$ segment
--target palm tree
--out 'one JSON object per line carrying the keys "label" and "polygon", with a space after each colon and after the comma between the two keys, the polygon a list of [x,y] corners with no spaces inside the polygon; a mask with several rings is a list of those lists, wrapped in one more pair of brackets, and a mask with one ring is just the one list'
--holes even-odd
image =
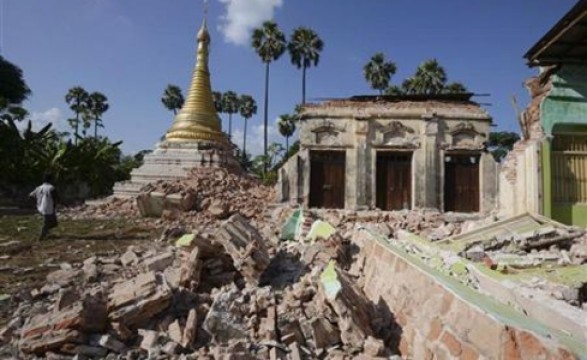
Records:
{"label": "palm tree", "polygon": [[223,95],[222,93],[217,91],[213,91],[212,93],[213,97],[213,100],[215,108],[218,113],[223,113],[222,100]]}
{"label": "palm tree", "polygon": [[440,65],[436,59],[433,59],[422,62],[418,67],[414,76],[413,92],[420,94],[438,94],[444,89],[447,79],[446,73],[443,67]]}
{"label": "palm tree", "polygon": [[246,147],[247,125],[248,121],[251,117],[257,113],[257,106],[256,102],[252,96],[244,94],[239,99],[239,114],[243,117],[244,121],[243,147],[242,155],[243,153],[243,160],[246,156]]}
{"label": "palm tree", "polygon": [[282,114],[279,118],[278,123],[278,127],[280,134],[286,138],[286,154],[289,150],[289,137],[292,136],[296,129],[295,121],[295,117],[289,114]]}
{"label": "palm tree", "polygon": [[235,92],[231,91],[226,91],[222,96],[222,106],[223,112],[227,113],[229,117],[229,122],[228,133],[229,139],[231,139],[232,125],[232,115],[238,112],[239,108],[238,100],[238,96]]}
{"label": "palm tree", "polygon": [[372,88],[378,90],[381,96],[386,88],[388,88],[391,76],[396,72],[397,69],[396,64],[390,61],[386,61],[384,53],[376,53],[364,67],[363,70],[364,76],[367,82],[369,82]]}
{"label": "palm tree", "polygon": [[161,100],[163,104],[167,109],[171,111],[176,115],[178,110],[182,108],[185,100],[180,87],[175,85],[169,84],[165,90]]}
{"label": "palm tree", "polygon": [[398,86],[394,85],[392,85],[385,89],[385,95],[388,95],[395,96],[404,94],[404,92],[402,88]]}
{"label": "palm tree", "polygon": [[84,115],[87,111],[87,102],[89,95],[86,90],[79,86],[77,86],[70,89],[66,95],[65,98],[66,103],[69,105],[71,110],[75,112],[75,118],[68,120],[75,132],[75,138],[74,143],[77,144],[78,133],[79,133],[80,116]]}
{"label": "palm tree", "polygon": [[94,137],[97,139],[98,135],[97,131],[98,127],[104,127],[102,121],[102,115],[109,109],[108,98],[103,94],[99,92],[94,92],[89,95],[88,102],[88,111],[94,123]]}
{"label": "palm tree", "polygon": [[[272,61],[276,61],[285,51],[286,45],[285,35],[280,30],[275,22],[271,21],[265,21],[261,28],[254,29],[252,36],[252,46],[265,65],[265,87],[264,120],[264,155],[267,159],[268,143],[268,117],[269,85],[269,66]],[[267,164],[265,164],[264,169],[265,173],[267,170]]]}
{"label": "palm tree", "polygon": [[288,45],[288,50],[290,54],[292,64],[296,65],[298,69],[302,68],[302,104],[305,104],[306,92],[306,68],[313,66],[317,66],[320,58],[320,53],[323,49],[324,45],[323,41],[319,37],[312,29],[304,27],[299,27],[294,30]]}
{"label": "palm tree", "polygon": [[443,93],[454,94],[458,94],[467,93],[468,89],[461,83],[457,82],[453,82],[453,83],[448,84],[444,87],[443,92]]}

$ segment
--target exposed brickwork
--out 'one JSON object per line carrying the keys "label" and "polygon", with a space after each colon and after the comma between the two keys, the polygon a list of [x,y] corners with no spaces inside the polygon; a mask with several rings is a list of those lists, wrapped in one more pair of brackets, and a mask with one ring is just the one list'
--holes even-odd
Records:
{"label": "exposed brickwork", "polygon": [[376,242],[370,242],[366,248],[368,261],[366,265],[364,289],[368,297],[376,301],[380,299],[387,304],[397,320],[403,326],[399,348],[403,358],[426,359],[432,354],[434,359],[462,359],[471,360],[483,358],[494,359],[522,360],[537,359],[577,359],[569,350],[558,347],[554,339],[545,339],[523,329],[512,328],[499,321],[489,314],[479,309],[478,305],[469,303],[453,293],[434,278]]}

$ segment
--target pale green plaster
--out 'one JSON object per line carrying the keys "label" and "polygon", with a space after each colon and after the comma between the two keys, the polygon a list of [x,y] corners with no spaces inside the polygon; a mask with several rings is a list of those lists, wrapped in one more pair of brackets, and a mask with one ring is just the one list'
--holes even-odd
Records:
{"label": "pale green plaster", "polygon": [[434,279],[437,282],[468,303],[489,314],[504,324],[518,328],[528,330],[547,338],[554,338],[564,345],[582,360],[587,360],[587,346],[578,338],[529,317],[516,310],[512,307],[502,303],[486,295],[480,293],[472,289],[453,278],[427,265],[421,260],[389,242],[384,236],[373,231],[367,230],[372,237],[384,248],[402,259]]}
{"label": "pale green plaster", "polygon": [[541,113],[540,120],[546,134],[553,135],[553,129],[556,124],[587,124],[587,66],[565,65],[551,77],[552,87],[550,92],[543,101],[541,105]]}
{"label": "pale green plaster", "polygon": [[570,224],[576,226],[587,227],[587,204],[582,203],[580,204],[553,204],[552,209],[552,217],[556,220],[566,224]]}
{"label": "pale green plaster", "polygon": [[541,153],[542,157],[542,163],[543,187],[542,191],[543,197],[543,205],[542,214],[547,217],[552,217],[552,188],[551,161],[551,139],[546,139],[542,144],[542,149]]}

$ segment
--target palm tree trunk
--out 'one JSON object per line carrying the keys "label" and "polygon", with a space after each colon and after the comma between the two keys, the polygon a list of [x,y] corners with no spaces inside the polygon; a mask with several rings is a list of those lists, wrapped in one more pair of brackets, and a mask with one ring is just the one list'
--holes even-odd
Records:
{"label": "palm tree trunk", "polygon": [[246,159],[246,143],[247,127],[248,119],[245,118],[244,125],[243,143],[243,153],[242,155],[243,159]]}
{"label": "palm tree trunk", "polygon": [[264,115],[264,159],[265,159],[263,167],[263,173],[266,174],[268,165],[266,160],[268,153],[268,112],[269,90],[269,66],[270,62],[266,62],[265,86],[265,92]]}
{"label": "palm tree trunk", "polygon": [[98,126],[98,123],[99,119],[97,118],[95,119],[94,120],[94,138],[98,139],[97,138],[98,134],[97,130]]}
{"label": "palm tree trunk", "polygon": [[232,139],[231,135],[232,123],[232,113],[229,113],[229,139]]}
{"label": "palm tree trunk", "polygon": [[289,150],[289,136],[286,136],[286,155],[288,154]]}
{"label": "palm tree trunk", "polygon": [[76,118],[75,133],[74,144],[77,145],[78,138],[79,124],[79,112],[76,112]]}
{"label": "palm tree trunk", "polygon": [[306,72],[305,59],[303,59],[304,63],[302,70],[302,105],[306,104],[305,103],[306,95]]}

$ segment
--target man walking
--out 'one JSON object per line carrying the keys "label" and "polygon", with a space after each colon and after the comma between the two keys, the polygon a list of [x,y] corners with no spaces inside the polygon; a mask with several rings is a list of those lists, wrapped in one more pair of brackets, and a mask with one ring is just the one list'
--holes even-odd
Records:
{"label": "man walking", "polygon": [[57,227],[57,220],[55,206],[58,199],[55,187],[51,184],[53,181],[51,174],[46,174],[43,180],[43,184],[36,188],[30,195],[30,197],[35,197],[37,201],[37,208],[39,212],[44,218],[43,226],[40,234],[39,241],[44,240],[47,236],[50,229]]}

